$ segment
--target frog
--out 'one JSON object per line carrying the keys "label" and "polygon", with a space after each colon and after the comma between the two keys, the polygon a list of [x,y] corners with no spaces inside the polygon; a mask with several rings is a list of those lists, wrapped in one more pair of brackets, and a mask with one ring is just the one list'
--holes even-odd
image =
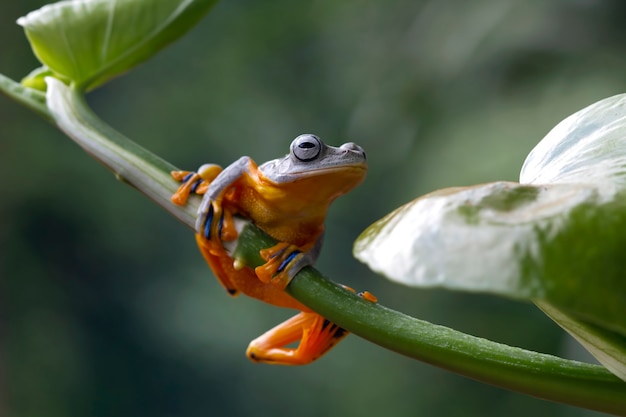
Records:
{"label": "frog", "polygon": [[[303,134],[294,139],[286,156],[257,165],[249,156],[243,156],[225,168],[215,164],[204,164],[196,171],[171,171],[172,178],[181,183],[171,199],[174,204],[185,205],[192,194],[202,195],[195,225],[196,242],[201,253],[220,283],[232,297],[242,293],[275,306],[300,310],[298,314],[251,341],[245,355],[254,362],[285,365],[304,365],[317,360],[346,336],[348,332],[315,312],[291,296],[285,289],[300,270],[315,263],[320,253],[324,236],[324,223],[330,204],[337,198],[347,193],[364,181],[367,170],[366,154],[361,147],[351,142],[335,147],[326,144],[315,134]],[[253,269],[234,259],[224,245],[237,239],[238,235],[234,220],[236,216],[249,220],[279,243],[260,251],[264,264]],[[357,294],[371,302],[376,302],[376,297],[366,290]],[[298,341],[296,348],[290,346]]]}

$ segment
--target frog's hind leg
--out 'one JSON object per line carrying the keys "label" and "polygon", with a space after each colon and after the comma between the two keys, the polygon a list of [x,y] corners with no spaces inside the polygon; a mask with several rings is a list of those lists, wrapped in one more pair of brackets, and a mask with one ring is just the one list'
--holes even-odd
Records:
{"label": "frog's hind leg", "polygon": [[[323,355],[345,337],[349,332],[314,312],[302,312],[275,327],[251,342],[246,352],[249,359],[256,362],[285,365],[302,365],[310,363]],[[286,347],[292,343],[299,341],[297,348]]]}
{"label": "frog's hind leg", "polygon": [[[229,277],[239,273],[247,273],[244,271],[235,271],[232,260],[226,252],[221,244],[205,239],[201,234],[196,234],[196,240],[199,249],[205,260],[209,264],[217,279],[231,296],[236,296],[240,293],[237,287]],[[251,276],[251,279],[256,279],[252,271],[248,271]]]}

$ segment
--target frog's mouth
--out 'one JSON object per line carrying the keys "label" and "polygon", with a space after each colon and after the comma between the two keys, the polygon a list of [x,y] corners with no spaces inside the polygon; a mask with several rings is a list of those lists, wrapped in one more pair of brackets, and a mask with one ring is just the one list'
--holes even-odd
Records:
{"label": "frog's mouth", "polygon": [[362,164],[344,165],[337,165],[321,166],[313,168],[294,171],[291,171],[286,174],[276,173],[266,176],[276,182],[292,182],[313,177],[332,175],[337,175],[338,178],[344,175],[354,176],[352,175],[364,176],[368,166],[363,162]]}

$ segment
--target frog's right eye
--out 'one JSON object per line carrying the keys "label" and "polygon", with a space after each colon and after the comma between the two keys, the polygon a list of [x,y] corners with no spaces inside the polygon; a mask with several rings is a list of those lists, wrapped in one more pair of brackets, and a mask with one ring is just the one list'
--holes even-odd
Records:
{"label": "frog's right eye", "polygon": [[300,161],[307,162],[314,160],[320,155],[322,148],[322,142],[317,136],[310,134],[304,134],[297,137],[291,144],[291,154]]}

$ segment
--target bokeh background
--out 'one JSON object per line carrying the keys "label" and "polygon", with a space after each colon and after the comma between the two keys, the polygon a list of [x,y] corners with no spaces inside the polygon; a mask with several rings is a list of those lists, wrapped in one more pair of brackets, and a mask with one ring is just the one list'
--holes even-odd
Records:
{"label": "bokeh background", "polygon": [[[351,243],[366,226],[409,199],[438,188],[497,180],[515,180],[527,152],[561,119],[590,103],[626,90],[625,3],[618,0],[477,0],[470,2],[446,0],[316,0],[312,2],[223,0],[191,33],[147,63],[90,94],[89,99],[98,114],[115,128],[178,166],[192,169],[208,161],[227,164],[245,153],[260,162],[286,154],[290,141],[300,133],[314,132],[333,145],[354,140],[367,150],[371,174],[360,188],[335,203],[328,221],[327,242],[318,266],[326,274],[353,287],[373,291],[383,304],[420,318],[508,344],[582,360],[589,358],[554,324],[531,305],[486,296],[400,287],[374,275],[351,257]],[[4,97],[0,97],[0,415],[25,417],[110,416],[496,416],[594,416],[599,414],[496,389],[389,352],[352,335],[316,364],[299,368],[253,365],[243,356],[248,341],[292,314],[246,298],[229,299],[198,254],[191,232],[130,187],[123,185],[55,128]],[[18,80],[38,65],[15,19],[46,2],[0,0],[0,72]]]}

